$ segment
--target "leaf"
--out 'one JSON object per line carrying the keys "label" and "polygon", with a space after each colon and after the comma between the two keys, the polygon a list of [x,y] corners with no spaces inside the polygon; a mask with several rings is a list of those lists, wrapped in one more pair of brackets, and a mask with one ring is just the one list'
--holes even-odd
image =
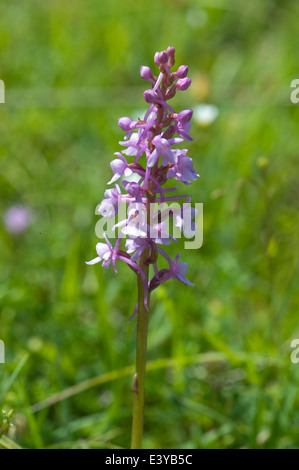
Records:
{"label": "leaf", "polygon": [[0,439],[0,446],[1,446],[6,449],[23,449],[19,445],[12,440],[5,436],[2,436]]}

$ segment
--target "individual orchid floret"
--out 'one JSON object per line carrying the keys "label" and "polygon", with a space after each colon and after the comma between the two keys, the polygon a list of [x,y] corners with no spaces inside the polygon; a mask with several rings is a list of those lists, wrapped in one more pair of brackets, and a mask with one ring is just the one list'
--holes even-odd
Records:
{"label": "individual orchid floret", "polygon": [[122,183],[126,190],[128,194],[134,198],[135,200],[135,202],[142,202],[142,199],[143,191],[140,185],[136,182],[132,181],[133,182],[127,181],[123,181]]}
{"label": "individual orchid floret", "polygon": [[187,274],[188,267],[187,263],[183,262],[179,263],[178,261],[182,254],[178,254],[175,258],[170,267],[169,273],[168,275],[169,279],[177,279],[185,285],[194,286],[194,284],[189,281],[186,277],[186,272]]}
{"label": "individual orchid floret", "polygon": [[86,263],[86,264],[91,265],[98,263],[102,261],[103,261],[102,266],[104,266],[107,270],[111,262],[112,256],[113,251],[112,246],[105,234],[104,234],[106,241],[106,243],[97,243],[96,248],[96,249],[98,256],[92,260],[87,262]]}
{"label": "individual orchid floret", "polygon": [[131,260],[134,261],[138,260],[144,251],[149,245],[149,240],[145,237],[137,237],[135,238],[130,238],[126,240],[125,247],[127,249],[127,253],[135,253],[131,256]]}
{"label": "individual orchid floret", "polygon": [[154,241],[147,237],[137,237],[133,239],[128,239],[125,246],[127,250],[127,253],[135,253],[131,255],[131,260],[134,261],[139,260],[145,249],[149,249],[147,262],[151,263],[155,263],[157,259],[158,255],[157,249]]}
{"label": "individual orchid floret", "polygon": [[177,150],[176,155],[177,163],[168,170],[167,175],[167,179],[174,178],[183,183],[187,185],[194,181],[198,179],[199,175],[196,171],[193,166],[193,159],[186,156],[187,148],[182,150]]}
{"label": "individual orchid floret", "polygon": [[[128,156],[136,156],[136,161],[137,163],[138,159],[142,154],[142,153],[146,151],[148,147],[148,143],[147,136],[149,135],[149,131],[146,135],[142,134],[142,130],[140,130],[136,133],[133,133],[130,138],[129,140],[118,142],[123,146],[127,146],[127,149],[122,152]],[[142,137],[141,139],[139,138]]]}
{"label": "individual orchid floret", "polygon": [[163,269],[156,272],[154,276],[151,280],[149,284],[149,291],[151,291],[158,287],[161,284],[171,279],[176,279],[186,285],[191,286],[195,285],[189,281],[186,277],[188,266],[186,262],[179,263],[178,261],[182,254],[178,254],[173,261],[170,258],[164,251],[164,250],[159,247],[157,249],[167,260],[169,265],[169,269]]}
{"label": "individual orchid floret", "polygon": [[111,184],[118,180],[121,176],[123,176],[128,177],[132,175],[132,171],[128,166],[127,160],[125,158],[119,151],[114,154],[118,156],[118,158],[111,161],[110,165],[114,175],[112,178],[107,184]]}
{"label": "individual orchid floret", "polygon": [[137,123],[138,122],[134,121],[128,117],[123,117],[118,119],[118,124],[122,130],[126,132],[125,139],[125,140],[129,138],[131,135],[133,130],[136,129],[137,125]]}
{"label": "individual orchid floret", "polygon": [[111,218],[115,216],[116,215],[118,211],[119,205],[122,199],[122,194],[118,185],[116,183],[115,188],[106,190],[104,194],[105,198],[101,203],[98,208],[98,212],[104,216],[105,217]]}
{"label": "individual orchid floret", "polygon": [[194,112],[190,109],[186,109],[177,114],[174,116],[175,124],[175,129],[178,135],[179,135],[183,138],[188,141],[194,140],[190,137],[189,133],[191,128],[191,123],[190,121]]}
{"label": "individual orchid floret", "polygon": [[171,145],[181,143],[184,139],[179,138],[166,139],[160,136],[162,135],[158,135],[153,138],[152,143],[155,147],[155,148],[149,157],[147,162],[149,167],[153,167],[157,162],[160,154],[162,157],[162,166],[166,166],[170,163],[177,163],[177,157],[175,151],[171,149]]}
{"label": "individual orchid floret", "polygon": [[113,227],[113,230],[120,227],[122,236],[128,236],[132,238],[141,237],[147,237],[147,216],[145,208],[143,203],[138,202],[134,202],[129,204],[128,209],[128,215],[127,219],[122,220]]}
{"label": "individual orchid floret", "polygon": [[156,261],[158,256],[158,252],[156,246],[157,243],[164,245],[169,245],[171,241],[167,238],[163,239],[159,238],[152,238],[141,236],[133,238],[127,239],[125,246],[127,250],[127,253],[135,253],[131,257],[132,262],[138,260],[146,248],[150,249],[149,259],[152,263]]}

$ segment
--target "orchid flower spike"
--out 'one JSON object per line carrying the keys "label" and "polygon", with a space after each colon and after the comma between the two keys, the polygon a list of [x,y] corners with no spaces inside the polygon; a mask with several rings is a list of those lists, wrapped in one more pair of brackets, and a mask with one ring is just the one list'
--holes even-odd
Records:
{"label": "orchid flower spike", "polygon": [[[189,205],[191,198],[188,194],[183,196],[175,194],[176,187],[162,187],[170,180],[174,179],[188,186],[200,176],[193,166],[193,159],[187,155],[187,150],[176,147],[184,141],[190,142],[194,139],[190,135],[191,127],[192,109],[184,109],[177,112],[168,104],[176,92],[187,90],[191,83],[188,73],[188,66],[182,65],[173,71],[175,60],[175,49],[170,46],[167,50],[155,52],[154,61],[159,73],[153,72],[149,66],[140,66],[140,77],[151,87],[144,91],[144,99],[148,106],[144,116],[135,120],[126,116],[118,119],[119,126],[125,134],[123,139],[119,143],[123,148],[110,163],[113,175],[108,184],[116,184],[105,191],[104,198],[98,206],[98,211],[106,221],[121,213],[122,204],[128,205],[125,217],[115,223],[110,239],[104,234],[105,243],[97,243],[96,248],[97,256],[86,264],[95,264],[101,262],[103,267],[109,268],[110,264],[117,273],[116,262],[125,262],[142,281],[144,292],[144,304],[147,309],[149,293],[171,278],[189,286],[193,285],[186,276],[188,267],[186,262],[179,262],[181,254],[177,254],[173,261],[162,247],[178,241],[168,233],[166,220],[169,216],[176,226],[188,236],[193,234],[196,226],[193,220],[197,211]],[[162,207],[170,201],[178,202],[183,199],[187,200],[186,207],[181,206],[168,213]],[[168,268],[159,269],[161,256],[168,262]],[[149,210],[151,205],[159,203],[159,209],[154,214]],[[131,318],[135,316],[139,310],[137,305]],[[113,247],[111,240],[112,236],[117,236]],[[185,226],[187,218],[190,222],[190,227]],[[151,280],[149,274],[152,269],[153,273]],[[168,196],[169,191],[174,194]],[[123,250],[120,246],[124,242]]]}

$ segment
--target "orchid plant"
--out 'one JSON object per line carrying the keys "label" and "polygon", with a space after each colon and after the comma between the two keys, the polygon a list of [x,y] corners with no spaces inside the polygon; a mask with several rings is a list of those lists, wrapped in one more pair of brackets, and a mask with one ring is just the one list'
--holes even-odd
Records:
{"label": "orchid plant", "polygon": [[[98,207],[98,211],[104,218],[110,219],[116,216],[122,204],[127,205],[127,216],[112,227],[117,232],[114,245],[104,232],[105,243],[96,244],[97,257],[86,264],[93,264],[101,262],[106,269],[111,265],[116,273],[116,261],[123,261],[137,274],[138,298],[137,305],[130,320],[137,316],[136,371],[133,382],[134,398],[131,448],[136,449],[142,446],[145,388],[146,359],[150,293],[161,284],[170,279],[176,279],[186,285],[194,285],[186,278],[187,264],[179,261],[181,253],[172,260],[163,247],[177,240],[168,233],[167,219],[173,218],[174,225],[182,231],[188,230],[185,220],[190,220],[189,235],[196,229],[193,220],[197,211],[190,206],[191,196],[167,195],[176,191],[177,187],[162,187],[172,178],[187,185],[199,177],[193,166],[193,161],[187,154],[187,149],[173,148],[184,141],[193,141],[189,134],[191,126],[190,121],[193,113],[192,109],[184,109],[178,113],[167,103],[179,91],[184,91],[190,86],[191,80],[187,76],[189,66],[182,65],[175,71],[171,71],[175,63],[175,49],[169,46],[166,51],[157,52],[153,58],[160,72],[156,77],[148,66],[141,66],[140,71],[141,78],[148,81],[152,87],[144,92],[144,99],[149,106],[143,118],[136,121],[124,116],[118,120],[119,127],[126,133],[123,141],[118,142],[125,149],[115,154],[116,158],[110,163],[113,175],[108,184],[114,184],[114,188],[105,191],[103,200]],[[184,204],[171,210],[163,210],[163,206],[169,202],[177,201],[185,199]],[[159,269],[158,260],[160,256],[166,260],[168,268]],[[122,178],[123,193],[116,182]],[[152,264],[153,274],[150,279],[150,266]],[[124,250],[120,245],[125,240]]]}

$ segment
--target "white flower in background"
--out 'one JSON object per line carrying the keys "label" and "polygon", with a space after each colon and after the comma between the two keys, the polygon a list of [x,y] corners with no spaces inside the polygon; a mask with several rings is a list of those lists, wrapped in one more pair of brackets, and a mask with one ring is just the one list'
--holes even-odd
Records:
{"label": "white flower in background", "polygon": [[203,127],[207,127],[211,125],[219,115],[219,109],[217,106],[210,104],[202,104],[195,106],[193,115],[194,119],[199,125]]}

